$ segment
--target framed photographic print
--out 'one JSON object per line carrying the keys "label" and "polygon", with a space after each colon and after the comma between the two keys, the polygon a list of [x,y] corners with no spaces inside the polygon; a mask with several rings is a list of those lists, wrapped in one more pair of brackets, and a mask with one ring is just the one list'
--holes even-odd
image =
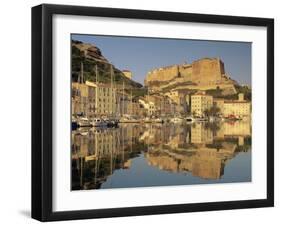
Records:
{"label": "framed photographic print", "polygon": [[274,205],[274,25],[274,19],[194,14],[183,13],[43,4],[32,8],[32,217],[41,221],[47,221],[126,216],[245,208],[268,207]]}

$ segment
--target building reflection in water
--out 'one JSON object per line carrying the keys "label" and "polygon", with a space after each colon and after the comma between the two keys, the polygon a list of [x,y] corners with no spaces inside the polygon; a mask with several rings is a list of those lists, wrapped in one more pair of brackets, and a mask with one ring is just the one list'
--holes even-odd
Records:
{"label": "building reflection in water", "polygon": [[242,121],[226,122],[214,124],[204,123],[195,123],[188,125],[166,124],[122,124],[117,128],[111,128],[99,129],[95,128],[78,130],[72,131],[72,190],[89,189],[98,189],[107,180],[109,176],[114,176],[114,172],[120,169],[130,170],[133,159],[141,155],[145,157],[146,166],[141,167],[152,167],[158,170],[163,171],[211,180],[219,180],[224,174],[225,167],[230,160],[234,158],[240,152],[246,152],[251,150],[251,123]]}

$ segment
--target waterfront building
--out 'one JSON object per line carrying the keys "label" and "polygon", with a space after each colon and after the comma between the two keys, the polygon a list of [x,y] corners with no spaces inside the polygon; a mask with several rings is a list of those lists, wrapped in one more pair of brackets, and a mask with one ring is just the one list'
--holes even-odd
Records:
{"label": "waterfront building", "polygon": [[128,114],[134,116],[140,117],[144,117],[146,111],[144,107],[138,100],[134,99],[128,103]]}
{"label": "waterfront building", "polygon": [[144,108],[144,112],[146,113],[143,113],[148,115],[146,116],[151,116],[156,114],[157,109],[156,105],[152,100],[151,102],[151,98],[147,96],[143,97],[145,98],[140,98],[138,101],[142,106]]}
{"label": "waterfront building", "polygon": [[197,92],[197,93],[191,96],[191,113],[195,115],[200,117],[205,116],[205,111],[209,109],[213,106],[213,97],[209,95],[206,95],[205,92],[201,91],[202,92]]}
{"label": "waterfront building", "polygon": [[165,95],[169,97],[177,105],[176,107],[176,111],[179,113],[187,113],[190,109],[190,103],[189,96],[185,90],[171,90],[173,91],[166,92]]}
{"label": "waterfront building", "polygon": [[161,114],[161,110],[163,97],[160,95],[155,94],[147,96],[146,97],[147,101],[153,104],[150,105],[150,110],[152,115],[159,115]]}
{"label": "waterfront building", "polygon": [[165,115],[170,115],[174,114],[174,113],[176,110],[176,103],[171,100],[168,96],[162,96],[161,109],[161,115],[167,116]]}
{"label": "waterfront building", "polygon": [[248,101],[244,100],[244,96],[243,94],[239,94],[238,100],[225,100],[224,103],[223,112],[223,116],[228,117],[233,116],[241,118],[249,118],[251,114],[251,103]]}
{"label": "waterfront building", "polygon": [[72,99],[71,97],[72,103],[72,114],[74,115],[78,115],[82,116],[91,117],[95,114],[95,103],[96,91],[96,87],[87,85],[87,84],[82,83],[74,82],[72,84]]}
{"label": "waterfront building", "polygon": [[116,96],[117,91],[115,87],[114,89],[111,85],[103,84],[97,84],[92,82],[86,81],[86,85],[88,85],[90,87],[94,87],[95,89],[95,98],[96,96],[95,103],[95,114],[103,116],[103,115],[107,116],[108,115],[112,115],[116,114],[117,106],[117,98],[116,100],[117,94]]}
{"label": "waterfront building", "polygon": [[151,102],[146,100],[146,98],[140,98],[139,97],[138,102],[140,105],[142,109],[142,115],[143,117],[152,116],[156,114],[156,108],[155,103]]}
{"label": "waterfront building", "polygon": [[130,98],[128,94],[126,92],[122,91],[117,91],[116,95],[117,109],[117,114],[121,116],[129,114],[129,109],[128,107],[130,102]]}
{"label": "waterfront building", "polygon": [[116,114],[117,110],[117,100],[116,89],[111,87],[110,85],[102,84],[98,84],[88,81],[84,83],[80,83],[74,82],[72,84],[72,114],[76,116],[85,116],[89,118],[100,116],[105,116],[112,115]]}
{"label": "waterfront building", "polygon": [[145,98],[140,100],[140,101],[149,114],[150,115],[157,115],[155,116],[168,115],[174,114],[179,111],[177,111],[177,103],[176,103],[169,97],[165,95],[155,94],[151,94],[153,95],[149,95],[145,96]]}
{"label": "waterfront building", "polygon": [[151,102],[148,102],[149,107],[148,112],[149,115],[152,116],[150,115],[155,115],[157,110],[156,109],[155,103]]}

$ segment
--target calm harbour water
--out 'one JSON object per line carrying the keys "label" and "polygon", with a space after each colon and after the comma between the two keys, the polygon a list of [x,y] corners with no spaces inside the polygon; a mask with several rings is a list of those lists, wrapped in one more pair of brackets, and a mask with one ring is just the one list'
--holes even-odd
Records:
{"label": "calm harbour water", "polygon": [[139,187],[179,185],[204,184],[235,182],[251,182],[251,122],[237,121],[212,124],[208,123],[178,124],[120,124],[118,128],[82,128],[72,132],[72,148],[71,152],[72,164],[72,190]]}

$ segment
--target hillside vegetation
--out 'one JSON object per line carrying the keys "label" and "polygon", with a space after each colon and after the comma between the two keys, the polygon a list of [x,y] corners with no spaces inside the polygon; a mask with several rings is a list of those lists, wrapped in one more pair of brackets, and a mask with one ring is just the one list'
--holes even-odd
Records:
{"label": "hillside vegetation", "polygon": [[238,99],[238,95],[239,93],[243,93],[244,95],[244,99],[250,101],[251,101],[251,89],[249,87],[245,86],[236,85],[235,88],[237,93],[236,94],[228,95],[223,95],[223,90],[219,88],[215,89],[212,89],[206,90],[206,94],[213,96],[215,98],[222,98],[230,100],[236,100]]}
{"label": "hillside vegetation", "polygon": [[96,64],[98,69],[98,82],[107,84],[111,82],[111,75],[110,71],[112,65],[113,73],[113,80],[114,84],[118,85],[122,85],[124,81],[125,87],[137,88],[141,88],[142,86],[141,84],[127,78],[122,72],[122,71],[117,68],[113,65],[103,56],[101,51],[95,46],[90,44],[83,43],[79,41],[72,40],[72,55],[71,53],[72,59],[71,65],[72,73],[72,81],[77,82],[80,74],[81,74],[81,61],[83,65],[83,72],[84,81],[88,80],[96,83],[96,72],[95,70]]}

